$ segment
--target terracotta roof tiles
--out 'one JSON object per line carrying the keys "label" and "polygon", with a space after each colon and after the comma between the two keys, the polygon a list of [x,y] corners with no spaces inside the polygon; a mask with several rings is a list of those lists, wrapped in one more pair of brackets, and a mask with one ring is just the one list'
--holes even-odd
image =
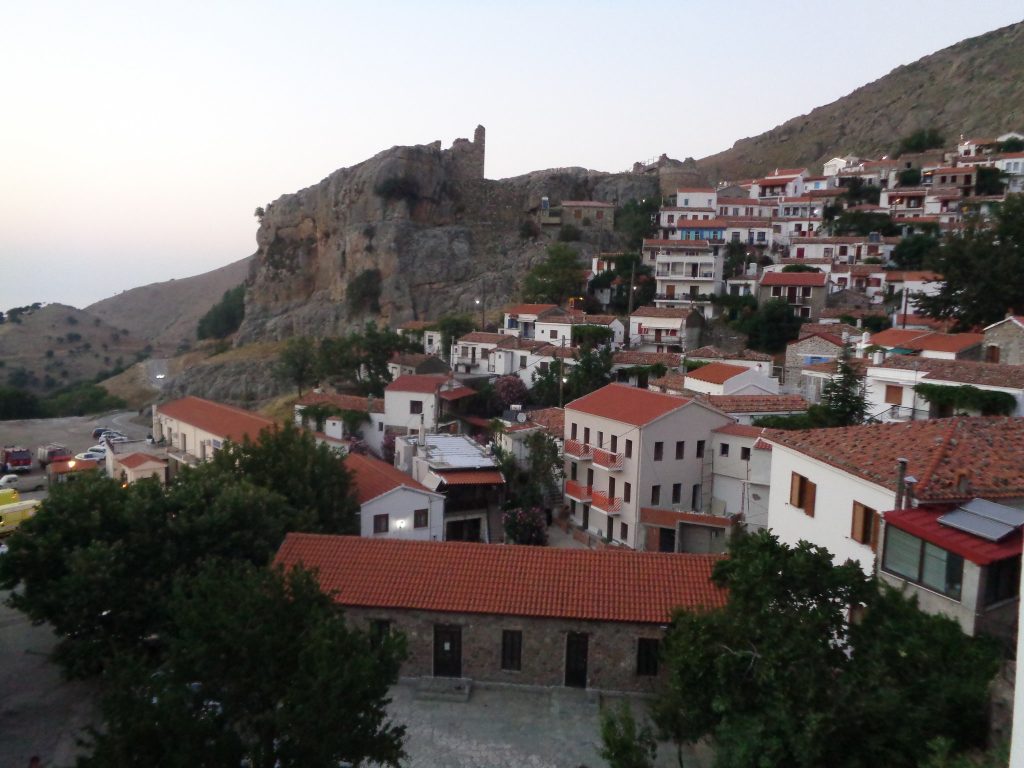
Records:
{"label": "terracotta roof tiles", "polygon": [[925,358],[916,356],[892,355],[879,365],[871,365],[872,368],[907,370],[920,371],[922,380],[928,382],[943,381],[980,386],[987,386],[1014,389],[1024,389],[1024,366],[965,360],[956,360]]}
{"label": "terracotta roof tiles", "polygon": [[751,413],[780,413],[797,412],[807,410],[809,404],[803,396],[792,394],[780,394],[778,395],[698,395],[697,398],[728,414]]}
{"label": "terracotta roof tiles", "polygon": [[771,362],[773,359],[771,355],[759,352],[749,349],[745,349],[739,352],[730,352],[711,345],[687,351],[686,355],[687,359],[694,360],[698,359],[721,360],[728,360],[726,359]]}
{"label": "terracotta roof tiles", "polygon": [[737,376],[748,372],[750,369],[744,366],[738,366],[720,362],[713,362],[708,364],[687,373],[687,378],[714,384],[722,384]]}
{"label": "terracotta roof tiles", "polygon": [[822,287],[826,285],[828,275],[823,272],[769,272],[764,275],[761,282],[761,286],[801,286]]}
{"label": "terracotta roof tiles", "polygon": [[355,495],[359,503],[363,504],[384,494],[401,487],[428,493],[434,493],[408,475],[389,464],[376,458],[350,452],[343,460],[343,465],[352,472],[355,489]]}
{"label": "terracotta roof tiles", "polygon": [[366,412],[371,413],[384,413],[384,407],[383,398],[371,398],[363,396],[335,393],[311,392],[302,397],[295,405],[306,406],[326,403],[333,405],[341,410]]}
{"label": "terracotta roof tiles", "polygon": [[271,420],[252,412],[224,404],[193,396],[188,396],[157,406],[158,413],[188,424],[223,439],[239,443],[247,437],[251,440],[256,440],[262,430],[272,428],[275,423]]}
{"label": "terracotta roof tiles", "polygon": [[115,456],[117,463],[130,469],[135,469],[150,463],[164,466],[168,463],[166,459],[140,452],[135,452],[128,454]]}
{"label": "terracotta roof tiles", "polygon": [[566,405],[565,412],[574,411],[606,418],[637,426],[643,426],[687,405],[691,399],[613,383],[575,400]]}
{"label": "terracotta roof tiles", "polygon": [[341,605],[459,613],[659,624],[668,623],[677,608],[699,609],[721,607],[727,594],[710,581],[712,569],[722,556],[609,550],[598,551],[524,546],[501,546],[460,542],[431,542],[289,533],[278,552],[274,562],[286,568],[300,564],[317,572],[321,587]]}

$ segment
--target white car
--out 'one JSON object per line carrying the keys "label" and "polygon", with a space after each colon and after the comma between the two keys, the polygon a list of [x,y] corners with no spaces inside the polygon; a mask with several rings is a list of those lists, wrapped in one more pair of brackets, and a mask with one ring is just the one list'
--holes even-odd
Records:
{"label": "white car", "polygon": [[101,443],[93,446],[87,449],[86,448],[86,452],[98,453],[105,456],[107,450],[107,446]]}
{"label": "white car", "polygon": [[13,488],[20,492],[35,491],[45,490],[47,479],[45,475],[30,475],[26,476],[14,474],[10,474],[0,477],[0,489]]}
{"label": "white car", "polygon": [[105,453],[100,453],[92,451],[87,451],[75,455],[76,460],[90,461],[105,462]]}

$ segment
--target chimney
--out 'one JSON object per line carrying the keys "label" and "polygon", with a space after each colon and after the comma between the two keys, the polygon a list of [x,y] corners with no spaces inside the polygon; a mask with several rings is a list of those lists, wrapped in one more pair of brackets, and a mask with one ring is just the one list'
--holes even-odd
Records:
{"label": "chimney", "polygon": [[884,361],[885,357],[885,353],[882,351],[876,351],[873,353],[872,360],[874,365],[881,365]]}
{"label": "chimney", "polygon": [[902,457],[897,459],[897,483],[895,503],[895,509],[899,510],[903,508],[903,504],[905,489],[906,472],[908,463],[907,459]]}
{"label": "chimney", "polygon": [[909,508],[915,505],[914,502],[914,488],[917,481],[914,476],[906,476],[904,480],[905,494],[904,505],[903,503],[904,508]]}
{"label": "chimney", "polygon": [[956,475],[957,485],[957,492],[964,496],[969,495],[970,483],[970,476],[971,474],[969,470],[959,470]]}

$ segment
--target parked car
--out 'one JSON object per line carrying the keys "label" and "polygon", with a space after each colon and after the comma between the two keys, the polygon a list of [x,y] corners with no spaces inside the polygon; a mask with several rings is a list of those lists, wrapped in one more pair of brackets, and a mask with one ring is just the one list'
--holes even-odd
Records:
{"label": "parked car", "polygon": [[49,482],[45,475],[26,475],[8,474],[0,477],[0,489],[10,488],[22,492],[44,490]]}
{"label": "parked car", "polygon": [[96,440],[100,439],[102,435],[106,432],[112,431],[110,428],[101,426],[95,428],[92,432],[92,439]]}
{"label": "parked car", "polygon": [[101,453],[92,451],[86,451],[75,455],[75,460],[104,462],[106,457],[105,452]]}
{"label": "parked car", "polygon": [[105,456],[107,452],[107,447],[104,443],[100,443],[86,449],[87,453],[88,452],[98,453]]}

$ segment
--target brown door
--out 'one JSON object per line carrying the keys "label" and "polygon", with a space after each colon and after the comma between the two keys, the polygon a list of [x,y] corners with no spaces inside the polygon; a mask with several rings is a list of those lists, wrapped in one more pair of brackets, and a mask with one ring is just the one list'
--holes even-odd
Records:
{"label": "brown door", "polygon": [[565,685],[568,687],[587,688],[588,637],[586,634],[570,632],[567,636],[566,649],[565,676]]}
{"label": "brown door", "polygon": [[666,286],[666,297],[670,299],[675,296],[675,291],[676,287],[673,283]]}
{"label": "brown door", "polygon": [[434,625],[434,677],[462,677],[461,641],[461,627],[450,625]]}

